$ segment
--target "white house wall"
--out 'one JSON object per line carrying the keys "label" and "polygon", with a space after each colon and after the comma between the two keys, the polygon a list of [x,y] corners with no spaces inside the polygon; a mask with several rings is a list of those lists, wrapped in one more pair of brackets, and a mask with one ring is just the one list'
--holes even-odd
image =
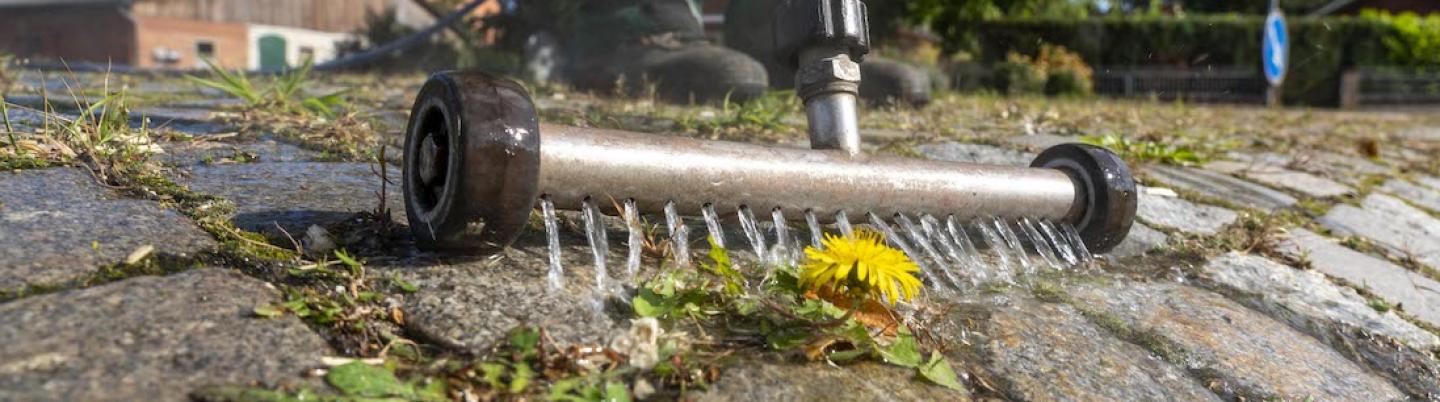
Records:
{"label": "white house wall", "polygon": [[318,64],[335,58],[337,54],[338,43],[353,39],[353,34],[316,31],[305,29],[254,24],[249,24],[248,29],[247,41],[248,55],[248,70],[260,70],[260,59],[259,38],[269,35],[275,35],[284,38],[286,43],[285,55],[287,64],[291,66],[300,66],[303,62],[300,51],[301,47],[311,47],[314,51],[314,63]]}

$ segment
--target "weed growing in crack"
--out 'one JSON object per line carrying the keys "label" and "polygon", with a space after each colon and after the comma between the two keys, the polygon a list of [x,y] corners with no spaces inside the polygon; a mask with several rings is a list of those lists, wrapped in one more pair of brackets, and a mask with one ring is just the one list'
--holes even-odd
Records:
{"label": "weed growing in crack", "polygon": [[416,286],[396,277],[372,278],[364,264],[341,249],[334,253],[334,260],[323,258],[316,262],[299,265],[287,269],[288,283],[283,287],[284,301],[255,307],[253,311],[256,316],[269,318],[292,314],[314,325],[332,330],[331,334],[347,349],[354,349],[355,353],[364,356],[375,356],[394,340],[393,330],[404,323],[403,313],[398,307],[390,305],[385,290],[394,288],[400,292],[412,292]]}
{"label": "weed growing in crack", "polygon": [[151,132],[145,122],[136,128],[131,128],[130,107],[125,90],[110,91],[110,75],[104,78],[103,96],[93,99],[72,90],[71,101],[78,110],[78,115],[72,118],[53,114],[48,92],[43,94],[45,110],[25,110],[44,116],[43,124],[28,131],[17,130],[10,117],[11,110],[24,108],[0,102],[0,113],[3,117],[5,134],[0,140],[0,167],[15,168],[31,168],[73,164],[89,168],[99,180],[110,185],[119,185],[120,178],[150,171],[149,156],[161,150],[153,142]]}
{"label": "weed growing in crack", "polygon": [[1102,136],[1087,136],[1080,138],[1083,142],[1107,148],[1118,154],[1132,164],[1138,164],[1135,162],[1155,162],[1185,166],[1199,164],[1209,159],[1210,152],[1201,151],[1187,146],[1175,144],[1167,144],[1154,141],[1129,139],[1123,136],[1111,134]]}
{"label": "weed growing in crack", "polygon": [[[860,255],[861,260],[849,262],[835,260],[837,256],[812,249],[806,251],[812,259],[804,271],[796,267],[769,266],[743,272],[735,267],[724,249],[712,246],[708,263],[702,264],[702,270],[671,270],[642,285],[632,303],[636,316],[656,319],[675,330],[686,329],[701,333],[718,334],[738,344],[793,356],[807,361],[823,361],[840,364],[869,360],[915,369],[919,377],[934,384],[957,389],[962,387],[950,364],[939,352],[940,344],[921,340],[916,334],[925,333],[915,314],[901,313],[886,306],[882,294],[896,302],[906,299],[907,292],[894,288],[887,289],[853,275],[840,273],[831,262],[852,267],[856,264],[877,267],[895,265],[887,262],[864,260],[872,254]],[[658,379],[664,385],[682,388],[703,380],[686,374],[698,371],[681,367],[667,367]],[[659,356],[659,360],[676,359],[683,364],[689,358],[728,353],[726,348],[697,347],[671,356]]]}
{"label": "weed growing in crack", "polygon": [[186,74],[185,78],[196,85],[221,91],[241,99],[249,110],[263,110],[292,115],[305,116],[316,114],[325,117],[336,117],[336,108],[343,108],[347,106],[343,91],[312,97],[303,95],[304,88],[310,84],[309,77],[312,65],[308,59],[300,68],[289,70],[275,77],[268,86],[262,87],[251,81],[244,73],[239,71],[231,72],[216,64],[211,59],[205,59],[211,79]]}
{"label": "weed growing in crack", "polygon": [[197,86],[219,90],[246,102],[237,114],[222,117],[225,122],[238,126],[241,132],[270,132],[297,140],[306,147],[339,160],[358,161],[371,159],[380,141],[369,118],[363,117],[353,109],[346,97],[348,89],[318,96],[306,96],[305,89],[314,84],[310,77],[311,66],[309,62],[296,69],[289,70],[271,79],[267,86],[258,84],[240,72],[230,72],[208,61],[210,78],[187,76],[188,80]]}

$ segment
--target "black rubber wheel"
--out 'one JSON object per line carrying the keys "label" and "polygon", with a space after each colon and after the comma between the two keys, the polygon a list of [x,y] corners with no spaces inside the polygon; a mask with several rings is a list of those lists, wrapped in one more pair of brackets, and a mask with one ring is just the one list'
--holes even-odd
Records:
{"label": "black rubber wheel", "polygon": [[1031,163],[1031,167],[1050,168],[1065,171],[1074,179],[1080,192],[1079,197],[1083,204],[1083,211],[1071,215],[1076,217],[1070,222],[1076,226],[1085,245],[1092,253],[1104,253],[1115,247],[1127,236],[1135,217],[1138,193],[1131,170],[1116,154],[1104,148],[1086,144],[1071,143],[1054,146],[1045,150]]}
{"label": "black rubber wheel", "polygon": [[782,63],[774,56],[774,41],[773,26],[776,9],[781,1],[775,0],[730,0],[725,11],[724,38],[724,45],[748,55],[764,65],[771,88],[780,89],[790,89],[794,87],[796,71]]}
{"label": "black rubber wheel", "polygon": [[763,65],[745,54],[728,48],[706,44],[699,44],[667,52],[645,67],[644,75],[656,82],[658,95],[667,101],[683,103],[691,101],[702,102],[720,101],[727,98],[731,101],[745,101],[761,95],[768,86],[768,76]]}
{"label": "black rubber wheel", "polygon": [[418,247],[429,250],[486,253],[496,251],[512,243],[525,226],[538,194],[540,136],[537,116],[531,99],[519,84],[482,73],[443,72],[432,75],[417,96],[407,128],[403,164],[403,184],[408,221]]}
{"label": "black rubber wheel", "polygon": [[871,103],[884,105],[901,103],[913,106],[924,106],[930,102],[932,86],[929,74],[922,69],[896,61],[873,56],[869,56],[861,64],[861,74],[860,97]]}

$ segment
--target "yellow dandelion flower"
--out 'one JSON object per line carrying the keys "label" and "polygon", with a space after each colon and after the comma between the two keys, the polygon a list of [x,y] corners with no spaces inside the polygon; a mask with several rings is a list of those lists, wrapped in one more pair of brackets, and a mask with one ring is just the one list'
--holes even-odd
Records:
{"label": "yellow dandelion flower", "polygon": [[827,234],[823,242],[824,250],[808,246],[805,251],[807,258],[799,279],[801,287],[816,290],[824,288],[836,293],[879,300],[882,296],[892,304],[897,301],[913,299],[922,283],[915,275],[919,267],[902,252],[886,245],[882,235],[870,230],[858,229],[851,238]]}

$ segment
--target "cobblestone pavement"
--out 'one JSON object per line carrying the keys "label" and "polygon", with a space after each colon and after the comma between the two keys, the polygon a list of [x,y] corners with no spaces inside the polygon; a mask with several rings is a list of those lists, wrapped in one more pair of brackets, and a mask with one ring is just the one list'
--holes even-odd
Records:
{"label": "cobblestone pavement", "polygon": [[[832,400],[835,394],[863,400],[964,400],[996,397],[1017,400],[1428,400],[1440,396],[1440,189],[1433,154],[1440,139],[1408,131],[1376,134],[1403,146],[1372,158],[1355,148],[1331,147],[1305,155],[1247,147],[1193,167],[1150,163],[1134,166],[1143,183],[1137,223],[1123,244],[1106,257],[1106,272],[1064,277],[1044,296],[1018,287],[960,297],[936,335],[967,346],[954,352],[971,390],[960,393],[910,380],[911,373],[884,365],[806,365],[775,356],[745,356],[728,366],[714,385],[692,396],[700,400]],[[630,324],[625,319],[593,315],[588,291],[594,271],[582,234],[571,226],[561,238],[570,280],[563,291],[547,291],[544,234],[533,230],[500,256],[470,260],[423,253],[410,247],[398,186],[383,187],[374,163],[339,156],[317,140],[223,118],[235,103],[170,82],[133,86],[164,95],[132,112],[172,123],[158,142],[164,178],[186,189],[187,197],[133,193],[101,184],[83,167],[53,166],[0,172],[0,361],[0,401],[183,399],[202,386],[326,387],[310,373],[333,364],[333,357],[374,357],[375,350],[355,350],[348,337],[381,335],[347,333],[289,315],[265,319],[257,308],[281,302],[295,266],[256,262],[257,255],[299,247],[322,253],[335,243],[374,242],[365,256],[370,274],[404,285],[404,291],[378,290],[396,322],[392,331],[446,353],[481,354],[518,324],[541,325],[561,344],[603,344]],[[1024,166],[1045,146],[1077,140],[1076,133],[1041,128],[1032,133],[1011,132],[970,142],[964,135],[919,135],[903,127],[866,128],[869,148],[920,158]],[[375,118],[367,132],[394,146],[418,80],[413,76],[360,96],[357,106]],[[547,95],[538,99],[548,118],[587,109],[595,97]],[[634,117],[634,125],[653,131],[679,130],[680,122]],[[33,112],[17,111],[12,122],[24,131],[44,124]],[[759,140],[803,147],[795,139]],[[20,92],[10,103],[34,102]],[[624,261],[619,247],[609,261]]]}

